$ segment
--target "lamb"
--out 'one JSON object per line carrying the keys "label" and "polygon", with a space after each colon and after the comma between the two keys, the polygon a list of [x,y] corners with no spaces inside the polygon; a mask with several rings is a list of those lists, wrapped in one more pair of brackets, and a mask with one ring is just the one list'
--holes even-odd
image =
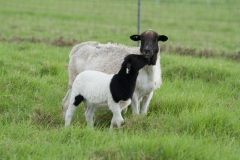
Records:
{"label": "lamb", "polygon": [[141,46],[139,51],[139,47],[129,47],[124,45],[118,44],[101,44],[97,42],[84,42],[73,47],[70,53],[69,57],[70,59],[68,68],[69,76],[68,91],[66,95],[62,101],[62,113],[64,117],[69,104],[70,95],[72,87],[72,83],[78,74],[86,70],[91,70],[100,71],[109,74],[114,74],[118,72],[123,61],[125,56],[131,54],[137,54],[142,55],[151,62],[139,71],[139,75],[137,79],[135,90],[133,94],[131,105],[133,115],[138,114],[140,109],[139,104],[142,99],[142,104],[141,113],[146,115],[150,101],[153,95],[153,91],[159,88],[162,82],[161,78],[160,57],[160,49],[157,41],[167,41],[168,37],[164,35],[160,35],[156,32],[152,30],[148,30],[139,35],[133,35],[129,38],[134,41],[141,41]]}
{"label": "lamb", "polygon": [[101,72],[97,71],[84,71],[79,74],[73,82],[70,100],[69,106],[66,113],[65,120],[65,126],[68,126],[78,105],[83,101],[87,108],[85,112],[87,123],[89,127],[93,127],[93,121],[94,111],[97,109],[105,109],[107,105],[108,107],[113,113],[113,117],[111,123],[110,129],[117,125],[119,128],[124,121],[121,112],[124,109],[131,103],[131,99],[136,85],[136,80],[140,69],[149,63],[149,60],[140,55],[129,54],[131,55],[126,56],[124,60],[118,73],[114,75]]}

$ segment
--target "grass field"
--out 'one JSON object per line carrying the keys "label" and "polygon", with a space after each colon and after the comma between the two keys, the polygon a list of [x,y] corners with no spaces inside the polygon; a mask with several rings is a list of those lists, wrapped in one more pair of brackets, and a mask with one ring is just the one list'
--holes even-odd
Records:
{"label": "grass field", "polygon": [[[129,40],[129,36],[137,32],[137,2],[124,0],[118,1],[103,0],[105,1],[92,0],[81,2],[74,0],[62,0],[58,1],[54,0],[44,1],[38,0],[34,1],[24,0],[15,0],[11,1],[1,1],[0,19],[4,24],[0,26],[1,30],[0,37],[10,39],[15,36],[25,38],[34,37],[40,39],[48,38],[49,39],[55,39],[61,37],[72,40],[73,38],[78,42],[89,40],[99,41],[104,43],[110,41],[132,45],[136,45],[136,43]],[[230,1],[222,0],[198,0],[193,2],[189,0],[177,1],[179,0],[142,0],[141,9],[141,32],[151,28],[162,34],[167,34],[170,40],[167,44],[178,44],[182,46],[188,46],[192,48],[207,48],[215,51],[236,52],[240,51],[240,41],[239,37],[240,33],[239,27],[240,15],[239,11],[240,1],[234,0]]]}
{"label": "grass field", "polygon": [[[103,42],[112,41],[129,45],[136,45],[129,40],[129,35],[134,34],[136,30],[135,14],[137,10],[135,3],[115,0],[113,4],[106,0],[104,4],[99,1],[80,2],[76,1],[58,1],[39,1],[20,0],[0,2],[0,19],[1,23],[0,42],[0,159],[92,159],[96,160],[107,159],[131,159],[135,160],[181,159],[238,160],[240,156],[240,67],[239,59],[221,55],[222,50],[226,54],[238,54],[240,41],[239,36],[239,16],[230,16],[239,14],[239,2],[232,3],[223,1],[204,1],[199,0],[195,3],[185,0],[181,3],[177,1],[166,1],[160,0],[161,8],[158,17],[146,18],[157,13],[158,1],[143,1],[142,30],[151,28],[168,36],[169,40],[164,45],[165,52],[161,52],[161,66],[163,74],[163,83],[160,89],[155,92],[147,115],[132,117],[130,109],[124,116],[126,123],[121,129],[109,130],[111,115],[109,111],[97,112],[95,129],[87,129],[84,115],[83,106],[81,105],[74,116],[71,126],[64,128],[64,121],[61,117],[61,101],[67,90],[68,79],[67,74],[68,55],[73,45],[82,41],[93,40]],[[189,52],[194,49],[199,50],[204,49],[220,56],[183,56],[184,52]],[[210,7],[214,9],[209,14],[205,12]],[[172,52],[181,51],[181,55]],[[185,44],[190,48],[184,50]],[[177,49],[171,51],[171,47]],[[181,20],[186,20],[183,24]],[[180,15],[181,11],[185,11]]]}

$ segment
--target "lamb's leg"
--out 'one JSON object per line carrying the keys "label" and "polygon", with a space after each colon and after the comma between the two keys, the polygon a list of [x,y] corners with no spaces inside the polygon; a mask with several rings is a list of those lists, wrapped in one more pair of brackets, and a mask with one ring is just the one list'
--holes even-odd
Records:
{"label": "lamb's leg", "polygon": [[71,89],[69,89],[67,93],[63,99],[62,102],[62,113],[63,119],[65,117],[67,109],[69,105],[69,102],[71,94]]}
{"label": "lamb's leg", "polygon": [[86,111],[85,110],[85,115],[88,127],[93,128],[94,122],[93,118],[94,116],[94,110],[95,112],[94,106],[88,105]]}
{"label": "lamb's leg", "polygon": [[148,108],[153,95],[153,92],[152,92],[148,95],[143,97],[142,102],[141,114],[147,114]]}
{"label": "lamb's leg", "polygon": [[70,123],[74,114],[74,113],[76,109],[78,107],[73,104],[70,104],[67,110],[65,118],[65,126],[71,125],[70,124]]}
{"label": "lamb's leg", "polygon": [[71,93],[70,101],[69,106],[66,113],[65,120],[65,126],[71,125],[70,124],[70,123],[74,114],[75,111],[77,107],[84,99],[84,97],[80,94],[76,93],[78,92],[73,89]]}
{"label": "lamb's leg", "polygon": [[62,104],[62,113],[63,117],[65,117],[67,109],[68,108],[71,95],[72,85],[78,73],[76,72],[75,68],[75,64],[73,60],[73,58],[70,58],[69,64],[68,67],[69,80],[68,83],[68,91],[64,98],[63,97]]}
{"label": "lamb's leg", "polygon": [[139,102],[138,95],[134,92],[132,97],[132,101],[131,105],[132,109],[132,114],[135,115],[139,114]]}
{"label": "lamb's leg", "polygon": [[117,103],[115,103],[115,104],[110,107],[109,107],[113,114],[113,117],[112,117],[110,129],[114,128],[115,126],[120,127],[121,125],[124,121],[124,120],[121,114],[121,108],[119,104]]}

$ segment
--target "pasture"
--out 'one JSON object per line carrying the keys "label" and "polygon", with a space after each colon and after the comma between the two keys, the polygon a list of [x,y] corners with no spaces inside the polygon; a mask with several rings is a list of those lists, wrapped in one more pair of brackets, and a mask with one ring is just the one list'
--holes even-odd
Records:
{"label": "pasture", "polygon": [[67,68],[70,50],[74,45],[83,41],[93,40],[103,43],[110,42],[121,43],[132,46],[137,44],[130,40],[129,36],[136,33],[136,24],[137,2],[104,0],[100,1],[92,0],[84,2],[60,0],[56,5],[56,0],[44,1],[15,0],[0,2],[0,99],[0,159],[91,159],[95,160],[106,159],[141,159],[145,160],[162,159],[185,159],[236,160],[240,157],[240,72],[239,54],[240,34],[239,26],[240,18],[239,14],[240,5],[239,1],[211,1],[199,0],[194,3],[188,0],[178,1],[142,1],[142,31],[150,28],[169,37],[168,42],[162,43],[161,62],[163,84],[154,94],[147,116],[132,116],[130,108],[126,114],[122,114],[126,122],[122,128],[109,131],[111,112],[107,111],[97,112],[94,129],[87,129],[85,120],[83,105],[79,106],[69,127],[64,128],[64,121],[61,116],[61,101],[66,93],[68,80]]}

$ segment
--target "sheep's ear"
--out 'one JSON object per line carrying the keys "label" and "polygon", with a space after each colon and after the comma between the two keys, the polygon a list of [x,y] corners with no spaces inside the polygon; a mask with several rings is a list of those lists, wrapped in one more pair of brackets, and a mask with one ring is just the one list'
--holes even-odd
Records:
{"label": "sheep's ear", "polygon": [[130,36],[130,39],[134,41],[138,41],[142,39],[141,38],[140,35],[134,35]]}
{"label": "sheep's ear", "polygon": [[131,64],[132,63],[127,63],[126,70],[127,75],[130,71],[131,65]]}
{"label": "sheep's ear", "polygon": [[164,35],[159,35],[158,37],[158,41],[163,41],[163,42],[168,40],[168,37]]}

